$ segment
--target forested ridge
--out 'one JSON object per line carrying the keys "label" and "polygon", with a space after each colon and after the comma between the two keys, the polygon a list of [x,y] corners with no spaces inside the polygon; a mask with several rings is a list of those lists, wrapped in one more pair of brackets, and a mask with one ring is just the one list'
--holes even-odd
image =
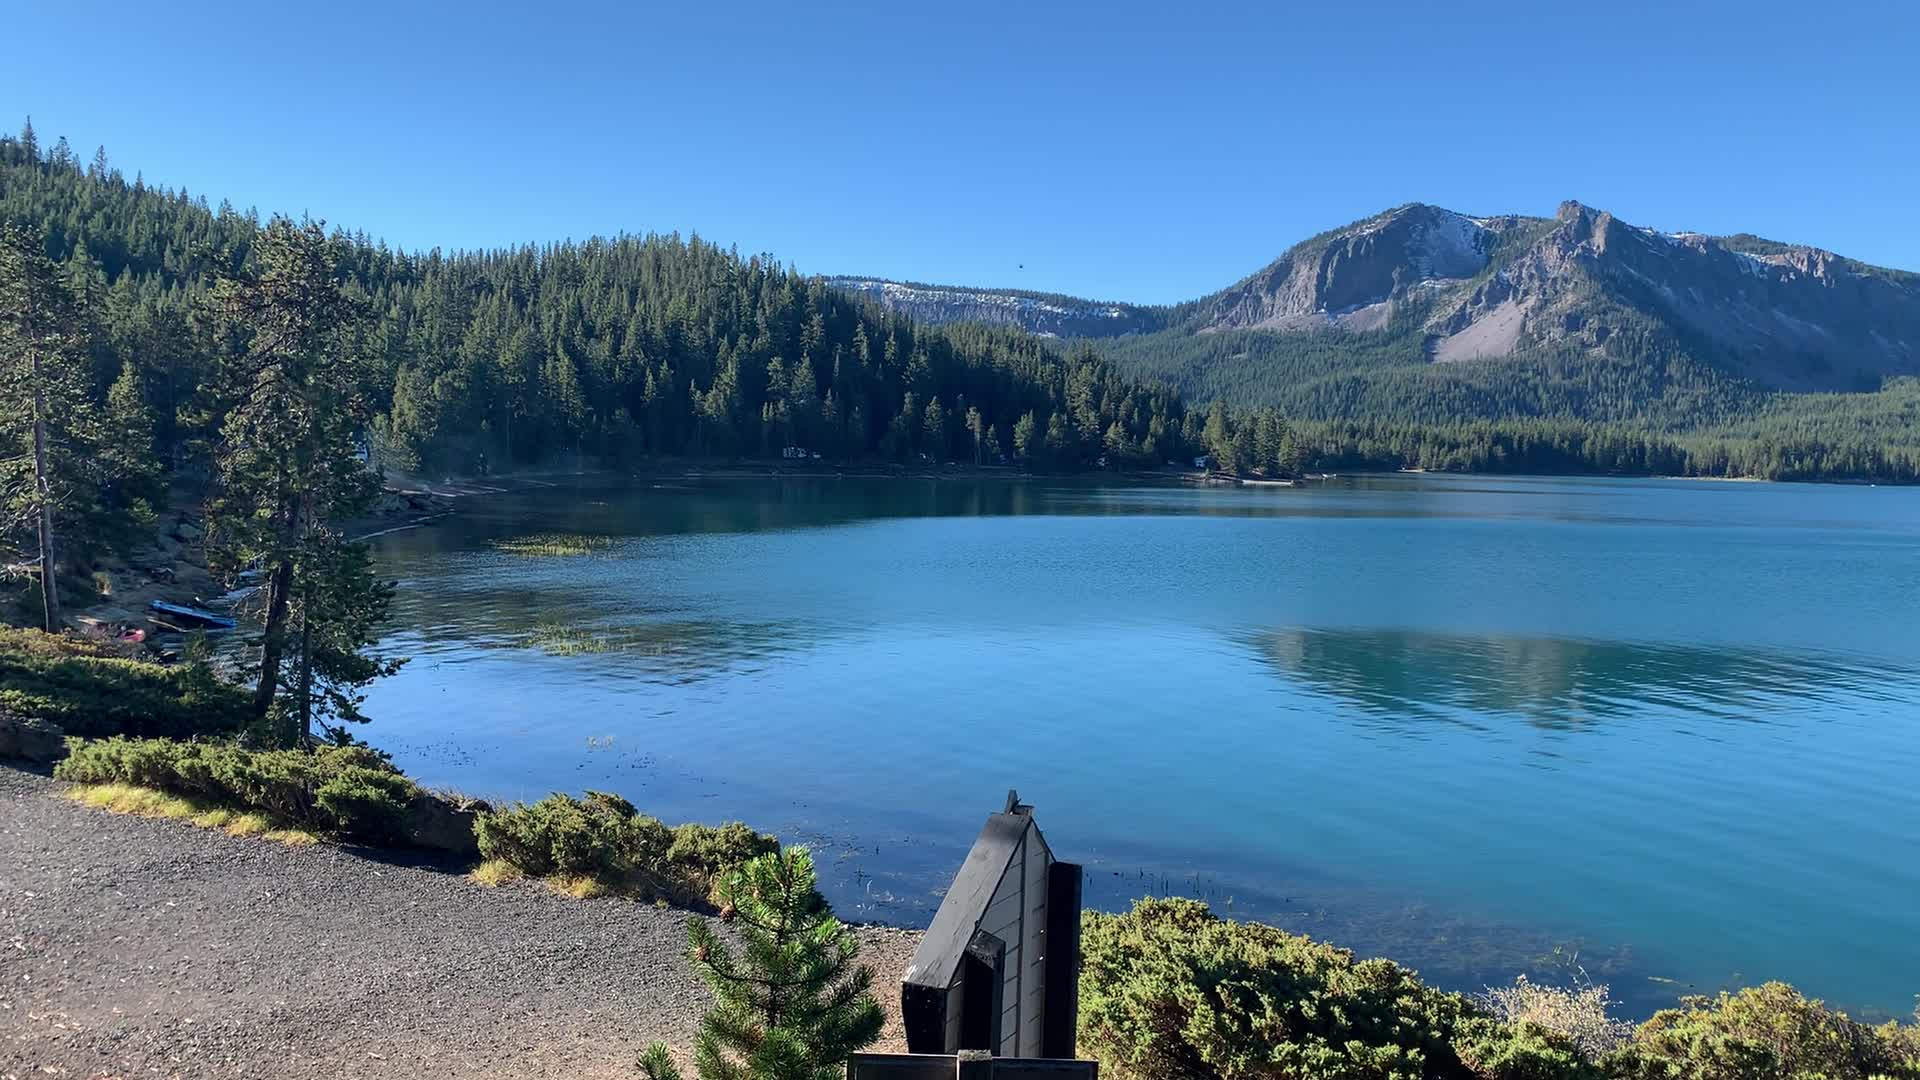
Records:
{"label": "forested ridge", "polygon": [[[1074,469],[1098,460],[1156,461],[1175,453],[1184,411],[1179,396],[1158,385],[1120,377],[1089,349],[1068,357],[1030,334],[973,327],[925,328],[851,299],[766,257],[745,257],[692,236],[627,236],[489,251],[411,253],[336,229],[332,236],[338,271],[372,311],[351,343],[366,365],[370,441],[389,468],[463,472],[568,456],[618,465],[646,454],[776,456],[792,445],[835,458],[985,462],[1016,456],[1050,468]],[[43,231],[47,255],[61,265],[99,323],[93,349],[103,380],[131,360],[145,380],[162,446],[183,454],[206,428],[195,429],[194,394],[219,349],[200,303],[215,276],[244,266],[261,227],[259,214],[127,177],[100,151],[86,164],[62,140],[44,148],[29,124],[19,137],[0,140],[0,217]]]}
{"label": "forested ridge", "polygon": [[[1660,333],[1619,334],[1602,353],[1544,350],[1527,358],[1435,365],[1421,359],[1419,311],[1410,305],[1382,332],[1171,331],[1092,343],[1049,340],[1006,327],[918,325],[763,256],[745,257],[692,236],[629,236],[475,252],[405,252],[337,227],[331,236],[336,272],[370,312],[351,329],[367,442],[384,468],[462,474],[556,460],[622,466],[655,455],[774,457],[795,446],[834,461],[1017,463],[1048,469],[1148,467],[1210,453],[1223,468],[1268,475],[1312,470],[1416,468],[1912,481],[1920,477],[1920,384],[1898,379],[1873,394],[1772,394],[1742,383]],[[150,408],[156,461],[196,469],[220,421],[200,395],[223,347],[205,301],[216,278],[244,269],[262,226],[259,213],[124,175],[101,150],[84,162],[62,139],[45,146],[30,127],[0,141],[0,219],[36,229],[88,314],[96,398],[120,380],[123,402],[139,394]],[[1219,407],[1187,408],[1178,386]]]}

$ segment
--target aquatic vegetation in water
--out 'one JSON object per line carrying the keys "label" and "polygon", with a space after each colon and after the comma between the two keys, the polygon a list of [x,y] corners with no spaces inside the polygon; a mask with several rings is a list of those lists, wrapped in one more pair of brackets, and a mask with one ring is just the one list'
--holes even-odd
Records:
{"label": "aquatic vegetation in water", "polygon": [[571,656],[612,652],[621,648],[621,643],[585,628],[558,623],[543,623],[534,627],[524,639],[527,645],[555,656]]}
{"label": "aquatic vegetation in water", "polygon": [[541,557],[569,557],[582,556],[606,549],[612,544],[612,538],[607,536],[553,533],[549,534],[536,534],[493,542],[494,549],[506,554],[532,558]]}

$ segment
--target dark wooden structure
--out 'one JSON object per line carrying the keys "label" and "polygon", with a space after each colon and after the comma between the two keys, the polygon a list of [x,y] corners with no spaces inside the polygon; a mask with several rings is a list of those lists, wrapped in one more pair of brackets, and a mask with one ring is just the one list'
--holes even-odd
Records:
{"label": "dark wooden structure", "polygon": [[1055,860],[1032,816],[1032,807],[1019,802],[1017,793],[1010,791],[1004,811],[990,816],[956,876],[902,981],[902,1013],[909,1049],[915,1054],[950,1054],[965,1050],[984,1050],[1003,1058],[1070,1059],[1075,1053],[1082,867]]}
{"label": "dark wooden structure", "polygon": [[1008,1058],[985,1055],[931,1054],[853,1054],[848,1063],[848,1080],[1098,1080],[1098,1063],[1093,1061],[1040,1058]]}

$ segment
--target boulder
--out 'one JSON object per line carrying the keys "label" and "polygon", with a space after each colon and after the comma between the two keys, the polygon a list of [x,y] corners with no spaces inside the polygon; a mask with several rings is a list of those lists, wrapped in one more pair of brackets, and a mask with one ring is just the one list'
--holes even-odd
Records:
{"label": "boulder", "polygon": [[423,794],[413,799],[407,810],[404,825],[409,841],[419,847],[445,851],[464,856],[478,856],[478,850],[474,832],[474,821],[478,813],[489,808],[487,804],[479,802],[459,803],[439,795]]}
{"label": "boulder", "polygon": [[41,763],[50,763],[65,756],[65,732],[57,725],[40,719],[0,714],[0,758],[14,758]]}

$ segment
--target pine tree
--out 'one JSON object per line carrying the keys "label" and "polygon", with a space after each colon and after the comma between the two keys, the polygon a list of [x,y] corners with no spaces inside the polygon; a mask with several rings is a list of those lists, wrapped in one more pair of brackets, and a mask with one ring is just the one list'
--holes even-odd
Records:
{"label": "pine tree", "polygon": [[4,496],[7,533],[32,525],[45,628],[55,633],[62,625],[57,577],[62,523],[91,517],[97,505],[100,474],[99,433],[90,391],[87,332],[55,265],[44,256],[44,239],[35,231],[0,225],[0,455],[0,491]]}
{"label": "pine tree", "polygon": [[155,425],[140,372],[129,358],[108,391],[105,416],[106,431],[112,434],[101,445],[101,460],[110,478],[109,485],[114,508],[125,512],[133,524],[151,523],[167,493],[162,467],[155,453]]}
{"label": "pine tree", "polygon": [[1045,440],[1046,452],[1052,462],[1057,466],[1073,463],[1077,443],[1075,434],[1064,411],[1056,411],[1049,416]]}
{"label": "pine tree", "polygon": [[[348,332],[360,318],[361,305],[345,292],[335,274],[335,252],[319,224],[276,218],[254,243],[252,267],[219,283],[212,304],[231,345],[218,387],[226,413],[216,454],[217,490],[209,505],[208,552],[217,566],[230,571],[258,564],[265,572],[266,603],[253,712],[267,719],[281,687],[293,603],[313,587],[299,575],[303,553],[334,519],[359,511],[378,490],[378,480],[356,453],[355,436],[362,429],[360,369]],[[299,735],[296,717],[284,716],[277,725],[280,741],[292,744]]]}
{"label": "pine tree", "polygon": [[946,461],[947,455],[946,411],[937,397],[929,401],[924,414],[924,433],[923,446],[930,457],[936,462]]}
{"label": "pine tree", "polygon": [[1036,437],[1037,423],[1035,415],[1032,411],[1027,411],[1016,423],[1013,429],[1013,443],[1016,456],[1024,460],[1030,458],[1036,448]]}
{"label": "pine tree", "polygon": [[296,572],[299,594],[292,605],[291,620],[298,625],[295,662],[282,676],[282,690],[294,694],[302,741],[311,741],[316,723],[333,742],[350,740],[345,724],[367,721],[358,708],[364,697],[359,691],[374,680],[397,672],[405,660],[371,658],[361,651],[378,640],[378,624],[384,619],[393,595],[393,586],[372,574],[371,554],[367,544],[350,542],[333,530],[319,527],[302,539]]}
{"label": "pine tree", "polygon": [[[704,1018],[694,1047],[698,1080],[835,1080],[843,1075],[846,1058],[878,1038],[885,1018],[871,991],[873,970],[856,964],[859,946],[816,891],[813,863],[806,848],[794,848],[756,858],[729,874],[718,889],[724,918],[730,912],[740,940],[740,955],[702,918],[689,923],[690,954],[695,967],[714,994],[716,1005]],[[681,1080],[666,1046],[656,1042],[639,1061],[648,1080]]]}

